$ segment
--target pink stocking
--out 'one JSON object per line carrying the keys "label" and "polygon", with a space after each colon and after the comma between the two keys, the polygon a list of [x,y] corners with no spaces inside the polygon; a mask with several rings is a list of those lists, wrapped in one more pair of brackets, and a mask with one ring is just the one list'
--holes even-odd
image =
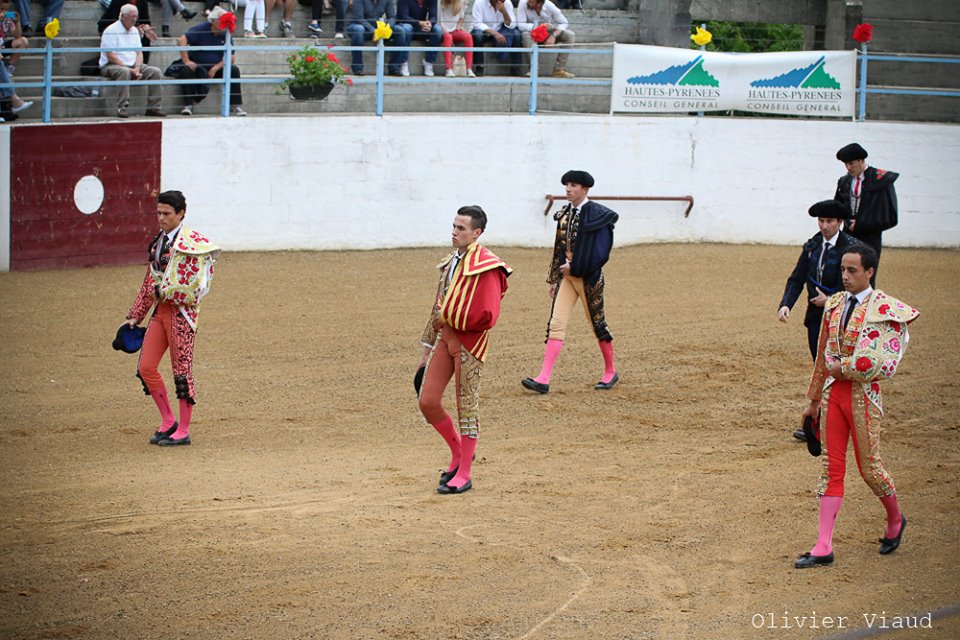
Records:
{"label": "pink stocking", "polygon": [[550,378],[552,374],[552,370],[562,348],[563,344],[563,340],[553,339],[548,339],[546,345],[545,354],[541,371],[534,380],[539,383],[544,384],[549,384]]}
{"label": "pink stocking", "polygon": [[446,472],[454,471],[460,465],[461,457],[461,439],[453,425],[452,418],[448,414],[442,421],[431,426],[438,432],[448,445],[451,451],[451,460]]}
{"label": "pink stocking", "polygon": [[819,531],[817,543],[810,552],[812,556],[824,556],[832,553],[832,538],[836,520],[842,505],[843,498],[834,496],[822,496],[820,499],[819,522]]}
{"label": "pink stocking", "polygon": [[896,538],[900,531],[902,516],[898,504],[896,494],[881,497],[880,500],[886,510],[887,518],[887,525],[884,537],[888,539],[892,539]]}
{"label": "pink stocking", "polygon": [[178,440],[187,437],[189,433],[189,426],[192,415],[193,407],[186,399],[180,399],[179,402],[180,413],[179,418],[179,425],[177,430],[170,438]]}
{"label": "pink stocking", "polygon": [[461,438],[461,457],[458,473],[446,484],[450,487],[459,488],[466,484],[470,479],[473,458],[477,444],[477,438],[466,436]]}
{"label": "pink stocking", "polygon": [[162,387],[150,393],[160,412],[162,420],[161,426],[158,431],[163,432],[169,429],[175,423],[175,417],[172,411],[165,388]]}
{"label": "pink stocking", "polygon": [[613,378],[616,373],[614,362],[613,346],[612,341],[602,341],[598,341],[599,345],[604,361],[604,373],[601,382],[605,384],[609,383]]}

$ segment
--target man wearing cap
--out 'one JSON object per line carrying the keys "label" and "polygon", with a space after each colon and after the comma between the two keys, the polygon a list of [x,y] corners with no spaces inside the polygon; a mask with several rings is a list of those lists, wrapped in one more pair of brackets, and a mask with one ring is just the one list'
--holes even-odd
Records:
{"label": "man wearing cap", "polygon": [[864,481],[879,499],[886,512],[886,528],[880,542],[879,553],[884,555],[894,552],[900,545],[906,521],[899,508],[895,486],[881,459],[879,445],[882,412],[881,382],[894,376],[908,343],[907,325],[919,316],[917,310],[871,286],[870,281],[877,264],[876,253],[868,246],[858,243],[848,249],[841,259],[842,280],[845,290],[830,297],[825,305],[816,359],[807,396],[811,403],[802,413],[801,420],[821,414],[820,437],[823,448],[822,469],[817,491],[820,502],[818,539],[814,547],[796,559],[795,568],[809,568],[833,563],[832,535],[843,499],[847,444],[852,437],[857,466]]}
{"label": "man wearing cap", "polygon": [[[151,307],[156,305],[147,327],[137,368],[137,377],[141,380],[145,393],[153,398],[161,414],[161,426],[150,439],[150,443],[166,446],[191,444],[189,428],[196,397],[192,369],[193,354],[200,301],[208,293],[213,277],[214,263],[222,250],[199,233],[182,224],[186,211],[186,200],[180,191],[167,191],[159,194],[157,201],[157,217],[160,230],[149,246],[147,271],[138,295],[126,317],[129,326],[135,327],[146,317]],[[163,380],[158,371],[159,362],[169,347],[176,393],[179,400],[179,421],[174,418]]]}
{"label": "man wearing cap", "polygon": [[604,372],[594,388],[598,390],[609,390],[619,381],[614,362],[612,337],[605,319],[604,306],[604,279],[602,268],[608,260],[613,244],[613,230],[619,214],[587,198],[589,189],[594,186],[594,179],[587,171],[571,170],[562,175],[561,183],[565,186],[568,203],[554,215],[557,225],[554,250],[547,278],[552,305],[547,328],[545,355],[540,373],[534,378],[523,378],[522,385],[527,389],[543,394],[549,393],[549,382],[555,362],[562,348],[569,317],[577,301],[581,302],[598,341],[604,364]]}
{"label": "man wearing cap", "polygon": [[[834,199],[848,205],[852,215],[844,226],[844,231],[873,248],[879,263],[882,247],[882,232],[896,226],[898,222],[898,202],[894,184],[898,177],[898,173],[867,166],[866,161],[868,154],[864,148],[855,142],[840,149],[835,156],[844,164],[848,174],[839,179]],[[870,285],[875,286],[875,273]]]}
{"label": "man wearing cap", "polygon": [[[419,392],[419,407],[424,417],[443,438],[451,450],[451,461],[441,476],[437,491],[442,494],[459,494],[472,489],[471,470],[479,432],[479,384],[489,342],[489,333],[499,318],[501,300],[507,290],[507,279],[513,269],[477,241],[486,227],[487,217],[481,206],[471,205],[461,207],[454,218],[451,238],[454,251],[438,265],[440,276],[437,292],[428,321],[421,337],[424,349],[418,367],[425,367]],[[444,391],[451,378],[455,380],[459,426],[454,426],[452,419],[442,406]]]}
{"label": "man wearing cap", "polygon": [[[846,205],[833,199],[816,203],[807,210],[810,216],[817,218],[820,231],[804,244],[795,268],[788,278],[778,310],[778,320],[787,323],[792,308],[805,288],[808,294],[808,303],[803,323],[807,329],[808,345],[812,359],[816,359],[817,346],[824,305],[828,297],[843,289],[840,274],[840,259],[844,251],[858,241],[839,229],[850,213]],[[803,429],[793,431],[794,438],[806,440]]]}

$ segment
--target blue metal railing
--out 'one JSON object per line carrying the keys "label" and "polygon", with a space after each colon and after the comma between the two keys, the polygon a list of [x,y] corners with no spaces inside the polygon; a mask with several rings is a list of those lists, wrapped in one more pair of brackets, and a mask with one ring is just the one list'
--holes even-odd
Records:
{"label": "blue metal railing", "polygon": [[[535,45],[530,48],[428,47],[423,46],[387,47],[381,41],[373,46],[317,46],[325,52],[376,52],[376,72],[374,77],[351,77],[353,85],[375,84],[375,112],[378,117],[383,115],[384,87],[389,84],[448,83],[454,82],[473,85],[488,84],[517,84],[530,85],[529,113],[534,116],[537,112],[538,86],[552,84],[600,86],[611,86],[611,79],[545,79],[538,76],[539,47]],[[488,55],[504,53],[526,53],[530,55],[530,76],[522,78],[505,77],[461,78],[446,78],[413,76],[405,77],[391,77],[385,73],[387,49],[392,53],[397,51],[418,52],[444,52],[461,53],[469,51],[484,52]],[[236,46],[229,35],[224,46],[150,46],[149,53],[192,51],[224,51],[223,77],[218,79],[110,80],[106,78],[84,79],[81,85],[91,87],[205,84],[223,87],[221,109],[221,116],[229,115],[230,86],[235,83],[279,85],[289,78],[278,77],[251,76],[240,78],[231,78],[232,55],[238,52],[263,52],[274,51],[292,53],[302,50],[303,45],[273,46]],[[44,48],[26,48],[17,50],[18,54],[44,54],[43,82],[24,82],[0,83],[0,88],[43,88],[43,122],[51,122],[51,107],[54,88],[79,86],[77,80],[53,80],[52,74],[54,54],[101,53],[100,47],[54,47],[49,39]],[[550,51],[583,55],[613,56],[613,48],[595,49],[555,47]],[[135,48],[111,48],[115,52],[142,51]]]}
{"label": "blue metal railing", "polygon": [[858,98],[858,121],[864,121],[866,114],[866,95],[871,94],[912,95],[952,97],[960,97],[960,90],[908,88],[884,87],[867,87],[867,71],[868,61],[891,61],[911,63],[956,64],[960,63],[960,58],[955,58],[924,56],[904,56],[888,54],[869,54],[865,43],[858,52],[860,63],[860,78],[857,90]]}

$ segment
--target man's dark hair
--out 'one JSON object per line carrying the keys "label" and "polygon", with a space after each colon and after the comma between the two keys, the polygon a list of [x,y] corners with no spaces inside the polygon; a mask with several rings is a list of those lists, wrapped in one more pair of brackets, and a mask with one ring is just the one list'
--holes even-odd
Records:
{"label": "man's dark hair", "polygon": [[861,265],[864,270],[871,269],[875,271],[878,265],[878,257],[875,250],[870,246],[860,243],[856,243],[845,250],[843,255],[852,254],[859,254]]}
{"label": "man's dark hair", "polygon": [[469,205],[461,207],[458,211],[456,215],[467,216],[471,218],[471,225],[472,229],[478,229],[485,230],[487,222],[487,217],[483,209],[478,205]]}
{"label": "man's dark hair", "polygon": [[157,203],[164,204],[172,206],[175,212],[186,211],[186,200],[182,192],[175,190],[161,192],[157,198]]}

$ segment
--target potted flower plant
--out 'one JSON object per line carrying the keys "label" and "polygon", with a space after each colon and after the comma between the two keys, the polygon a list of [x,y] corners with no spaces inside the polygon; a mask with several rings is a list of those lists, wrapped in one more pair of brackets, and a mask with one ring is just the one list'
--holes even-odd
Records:
{"label": "potted flower plant", "polygon": [[280,89],[288,89],[292,99],[308,99],[319,100],[325,98],[332,90],[336,84],[344,83],[352,86],[352,81],[346,77],[346,70],[335,54],[331,52],[321,53],[315,46],[306,46],[301,50],[288,56],[287,60],[292,78],[287,79],[280,85]]}

